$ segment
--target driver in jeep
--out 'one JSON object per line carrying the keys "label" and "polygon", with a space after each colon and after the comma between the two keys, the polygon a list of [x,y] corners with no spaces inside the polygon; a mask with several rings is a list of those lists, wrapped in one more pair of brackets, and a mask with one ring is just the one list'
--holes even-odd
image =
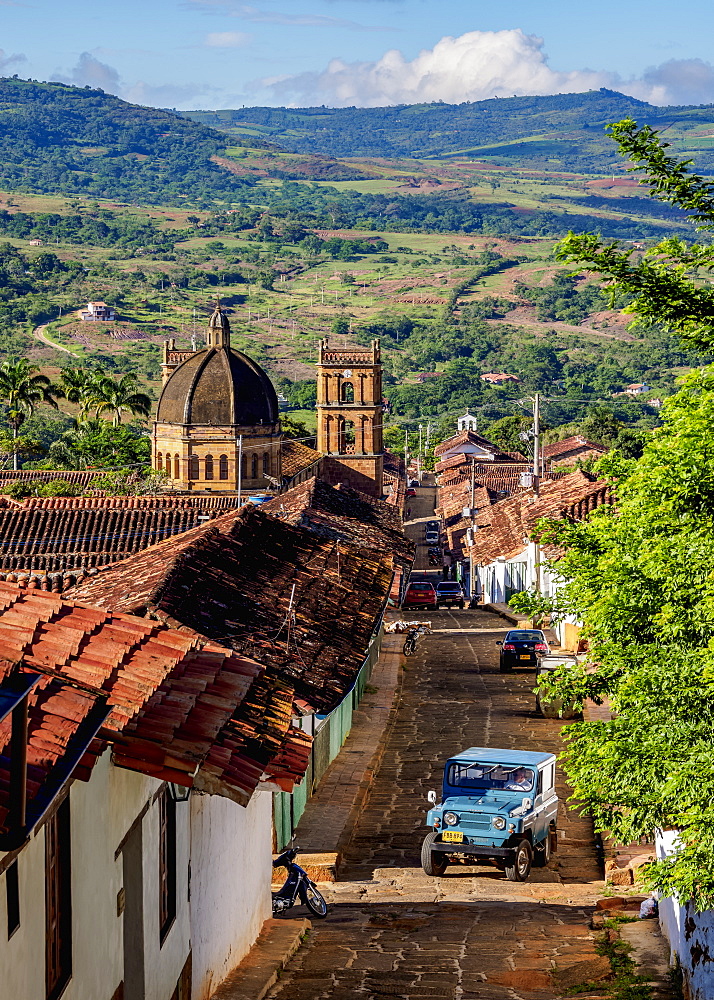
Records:
{"label": "driver in jeep", "polygon": [[531,773],[522,768],[518,768],[513,773],[510,779],[504,787],[508,790],[526,792],[532,790],[533,784]]}

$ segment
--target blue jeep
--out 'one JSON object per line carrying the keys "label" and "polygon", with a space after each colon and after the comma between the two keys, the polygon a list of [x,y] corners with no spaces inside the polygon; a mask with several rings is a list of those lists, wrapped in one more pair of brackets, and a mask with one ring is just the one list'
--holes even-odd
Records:
{"label": "blue jeep", "polygon": [[473,747],[448,760],[445,765],[441,803],[437,805],[436,792],[428,792],[430,806],[426,821],[431,830],[424,839],[421,855],[422,866],[426,875],[439,876],[443,874],[452,855],[494,859],[509,880],[520,882],[528,878],[532,865],[545,866],[556,846],[558,799],[555,790],[555,758],[554,754]]}

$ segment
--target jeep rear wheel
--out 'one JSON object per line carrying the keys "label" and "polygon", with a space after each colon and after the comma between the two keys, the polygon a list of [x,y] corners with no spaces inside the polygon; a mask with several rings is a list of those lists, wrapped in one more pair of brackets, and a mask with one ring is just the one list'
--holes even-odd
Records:
{"label": "jeep rear wheel", "polygon": [[531,845],[528,840],[522,840],[516,848],[514,853],[506,860],[505,869],[507,879],[516,882],[521,882],[526,881],[530,873],[533,860],[533,853]]}
{"label": "jeep rear wheel", "polygon": [[421,852],[421,862],[423,870],[428,876],[440,876],[444,874],[448,863],[446,854],[432,851],[431,845],[436,842],[437,832],[430,832],[426,836],[423,842]]}

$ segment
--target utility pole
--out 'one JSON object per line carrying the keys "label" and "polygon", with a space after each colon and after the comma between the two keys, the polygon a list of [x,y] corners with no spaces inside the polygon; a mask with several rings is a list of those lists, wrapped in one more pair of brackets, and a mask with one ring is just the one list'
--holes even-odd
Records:
{"label": "utility pole", "polygon": [[409,459],[408,452],[408,430],[405,429],[405,443],[404,452],[405,470],[405,474],[408,480],[408,471],[407,473]]}
{"label": "utility pole", "polygon": [[238,506],[241,507],[242,474],[242,459],[243,455],[242,438],[242,434],[238,436],[237,443],[238,448],[237,482],[238,502]]}
{"label": "utility pole", "polygon": [[474,556],[473,556],[475,536],[475,457],[471,458],[471,491],[470,498],[471,542],[469,549],[469,579],[470,601],[473,601],[476,595],[474,573]]}
{"label": "utility pole", "polygon": [[419,423],[419,447],[418,468],[417,477],[421,482],[421,474],[422,452],[422,433],[423,425]]}
{"label": "utility pole", "polygon": [[534,399],[534,432],[533,455],[533,489],[537,497],[539,495],[540,469],[540,432],[539,393],[536,392]]}

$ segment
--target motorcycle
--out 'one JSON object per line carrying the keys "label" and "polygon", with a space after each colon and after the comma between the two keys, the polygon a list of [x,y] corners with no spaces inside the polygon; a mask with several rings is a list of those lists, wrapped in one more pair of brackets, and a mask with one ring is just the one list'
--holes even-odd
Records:
{"label": "motorcycle", "polygon": [[274,916],[284,913],[294,905],[299,897],[301,903],[306,906],[315,917],[322,918],[326,917],[328,910],[326,901],[307,874],[295,861],[299,848],[295,847],[287,850],[273,861],[273,868],[287,868],[287,875],[285,883],[277,893],[273,894],[272,903],[272,911]]}
{"label": "motorcycle", "polygon": [[426,624],[418,624],[417,626],[408,628],[406,638],[403,647],[403,652],[406,657],[416,653],[418,641],[421,635],[429,634],[431,630]]}

